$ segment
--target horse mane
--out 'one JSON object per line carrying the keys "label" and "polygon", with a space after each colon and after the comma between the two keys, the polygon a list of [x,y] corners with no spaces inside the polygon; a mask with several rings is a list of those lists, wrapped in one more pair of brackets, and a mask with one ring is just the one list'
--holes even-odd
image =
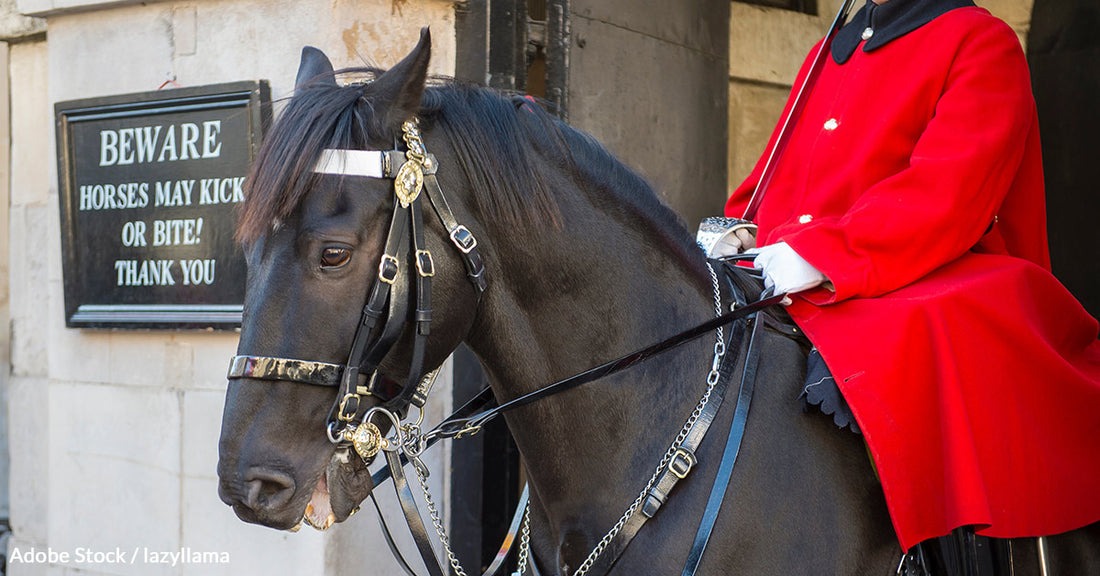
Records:
{"label": "horse mane", "polygon": [[[606,197],[609,190],[627,189],[624,197],[632,206],[641,201],[647,214],[666,212],[672,223],[680,221],[656,196],[646,181],[619,161],[591,136],[570,127],[543,109],[532,99],[438,77],[426,88],[418,115],[425,133],[438,125],[448,134],[458,160],[475,193],[474,203],[488,216],[510,226],[561,227],[560,209],[549,185],[553,180],[552,172],[564,169],[573,181],[591,197]],[[383,125],[385,115],[373,110],[371,82],[343,85],[314,81],[299,88],[267,135],[245,181],[245,200],[238,218],[237,240],[250,244],[294,212],[317,179],[312,168],[325,148],[367,149],[370,141],[398,141],[398,129]],[[334,74],[379,75],[379,69],[359,68],[338,71]],[[537,162],[535,149],[559,161]]]}

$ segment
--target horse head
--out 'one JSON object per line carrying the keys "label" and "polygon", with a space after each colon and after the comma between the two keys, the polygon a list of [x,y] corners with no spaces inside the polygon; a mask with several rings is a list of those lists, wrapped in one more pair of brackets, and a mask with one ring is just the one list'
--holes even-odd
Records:
{"label": "horse head", "polygon": [[[226,396],[219,449],[220,496],[244,520],[282,529],[294,528],[304,518],[319,528],[348,518],[373,488],[366,462],[339,440],[342,412],[360,418],[365,411],[390,400],[390,409],[403,413],[408,405],[407,395],[394,399],[406,382],[415,382],[445,359],[469,330],[478,308],[478,291],[468,283],[451,234],[440,226],[421,226],[419,244],[383,256],[393,243],[409,243],[411,236],[387,237],[397,218],[409,218],[409,209],[395,210],[394,180],[362,177],[346,170],[326,171],[317,167],[325,155],[344,154],[343,163],[360,151],[382,151],[375,161],[401,160],[396,144],[403,136],[402,127],[417,117],[426,84],[431,39],[425,28],[417,47],[388,72],[358,70],[360,81],[340,86],[328,58],[317,49],[304,48],[295,93],[270,131],[252,167],[238,231],[248,262],[248,278],[238,355]],[[433,162],[452,163],[452,149],[441,141],[429,140]],[[434,313],[413,297],[424,277],[430,277]],[[374,298],[383,318],[373,329],[365,328],[364,305]],[[431,339],[412,368],[417,333],[427,330],[430,322]],[[468,185],[454,170],[439,176],[444,186],[461,189]],[[349,406],[345,396],[369,384],[373,389]],[[463,204],[453,203],[455,212],[469,222]],[[357,339],[365,340],[358,354],[348,354]],[[263,372],[257,365],[275,366]]]}

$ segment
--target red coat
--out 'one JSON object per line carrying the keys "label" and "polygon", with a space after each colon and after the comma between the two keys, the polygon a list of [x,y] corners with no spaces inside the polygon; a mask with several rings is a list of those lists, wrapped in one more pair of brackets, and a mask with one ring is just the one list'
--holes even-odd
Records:
{"label": "red coat", "polygon": [[[966,524],[985,526],[979,533],[1004,538],[1064,532],[1100,520],[1100,349],[1097,323],[1049,272],[1038,124],[1025,59],[1014,31],[981,8],[959,8],[868,53],[859,48],[845,65],[827,62],[757,216],[759,245],[785,241],[831,280],[836,292],[821,288],[797,296],[788,311],[822,353],[859,422],[876,463],[902,548]],[[764,160],[730,198],[726,214],[740,217],[759,176]]]}

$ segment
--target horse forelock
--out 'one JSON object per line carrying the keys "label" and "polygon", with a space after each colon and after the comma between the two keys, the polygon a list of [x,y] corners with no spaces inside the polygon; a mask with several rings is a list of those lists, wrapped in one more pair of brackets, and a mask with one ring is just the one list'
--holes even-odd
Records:
{"label": "horse forelock", "polygon": [[250,243],[264,235],[273,225],[288,218],[297,208],[313,182],[313,167],[322,150],[329,147],[349,148],[361,143],[365,131],[363,107],[361,103],[362,87],[356,85],[341,87],[314,81],[298,89],[266,135],[260,150],[252,164],[244,186],[245,199],[239,215],[236,235],[239,242]]}
{"label": "horse forelock", "polygon": [[[547,183],[546,170],[552,168],[536,161],[531,147],[556,147],[564,157],[570,154],[560,131],[571,130],[529,100],[445,79],[437,79],[426,89],[419,114],[424,131],[444,130],[458,161],[474,192],[473,202],[481,208],[485,216],[510,225],[556,225],[560,219],[557,205]],[[373,102],[370,83],[341,86],[316,82],[298,89],[270,129],[245,181],[245,200],[238,219],[237,239],[246,244],[254,241],[294,213],[316,181],[312,169],[325,148],[366,149],[370,141],[395,141],[398,128],[383,126],[385,102]],[[337,74],[379,72],[368,69],[339,70]]]}

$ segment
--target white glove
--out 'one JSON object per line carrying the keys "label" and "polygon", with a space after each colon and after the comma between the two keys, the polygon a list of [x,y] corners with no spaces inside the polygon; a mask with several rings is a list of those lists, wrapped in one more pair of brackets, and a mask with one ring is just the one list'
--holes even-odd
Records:
{"label": "white glove", "polygon": [[781,242],[750,251],[757,254],[753,267],[763,270],[766,287],[773,287],[776,294],[786,293],[791,294],[811,289],[828,281],[826,276],[798,254],[786,242]]}

